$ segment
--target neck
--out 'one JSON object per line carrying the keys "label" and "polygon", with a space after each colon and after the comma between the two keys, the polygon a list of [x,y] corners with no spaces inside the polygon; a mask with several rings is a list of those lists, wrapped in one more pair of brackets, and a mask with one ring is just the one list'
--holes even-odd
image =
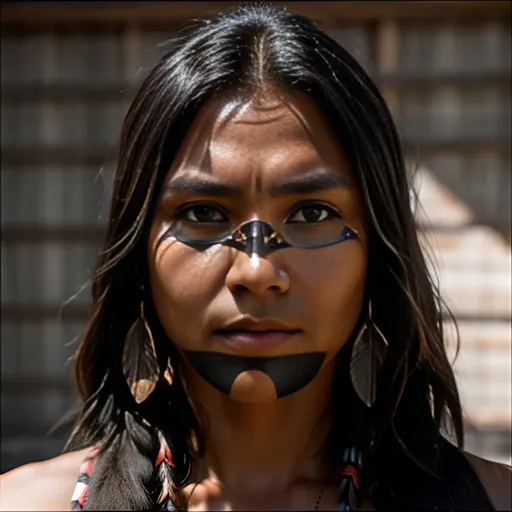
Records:
{"label": "neck", "polygon": [[329,365],[321,371],[311,383],[301,390],[284,398],[261,403],[246,403],[233,400],[220,393],[198,376],[187,375],[187,389],[194,407],[200,416],[207,419],[206,446],[205,455],[196,471],[204,478],[219,482],[226,488],[245,489],[256,492],[260,489],[285,488],[300,480],[316,480],[325,478],[328,468],[328,459],[323,449],[331,424],[329,405],[334,365]]}

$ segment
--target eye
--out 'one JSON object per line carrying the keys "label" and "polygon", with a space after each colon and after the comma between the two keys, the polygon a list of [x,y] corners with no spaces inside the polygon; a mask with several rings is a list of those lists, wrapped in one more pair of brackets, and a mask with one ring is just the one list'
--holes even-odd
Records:
{"label": "eye", "polygon": [[182,207],[175,215],[176,219],[197,223],[225,222],[227,219],[224,213],[219,208],[214,205],[208,204],[196,204]]}
{"label": "eye", "polygon": [[341,218],[338,212],[332,208],[320,203],[312,203],[300,207],[288,218],[288,222],[297,223],[318,223],[333,218]]}

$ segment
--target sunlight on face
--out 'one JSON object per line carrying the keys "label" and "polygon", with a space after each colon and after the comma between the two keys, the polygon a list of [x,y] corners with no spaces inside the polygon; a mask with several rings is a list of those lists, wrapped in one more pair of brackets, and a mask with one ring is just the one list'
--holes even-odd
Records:
{"label": "sunlight on face", "polygon": [[[350,336],[358,319],[364,295],[367,259],[367,247],[362,202],[353,177],[339,144],[314,104],[306,96],[268,91],[264,94],[237,99],[227,96],[214,99],[195,119],[166,178],[152,226],[148,249],[152,293],[157,312],[166,333],[179,350],[210,350],[237,355],[238,348],[215,335],[215,331],[244,315],[257,319],[272,318],[300,332],[285,343],[243,347],[243,354],[273,356],[323,351],[328,353],[324,366],[333,358]],[[230,229],[250,219],[259,219],[287,229],[292,226],[302,232],[321,233],[347,224],[359,232],[359,238],[321,249],[286,248],[261,257],[216,244],[204,250],[195,249],[166,234],[171,223],[178,224],[195,236]]]}

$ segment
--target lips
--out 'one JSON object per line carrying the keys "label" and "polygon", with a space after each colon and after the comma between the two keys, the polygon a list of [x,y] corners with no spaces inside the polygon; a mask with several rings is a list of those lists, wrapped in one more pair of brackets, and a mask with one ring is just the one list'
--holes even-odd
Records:
{"label": "lips", "polygon": [[286,322],[278,319],[270,318],[257,319],[249,316],[244,316],[227,323],[218,327],[217,331],[248,331],[252,332],[271,331],[296,331],[300,329]]}
{"label": "lips", "polygon": [[285,331],[273,330],[261,331],[239,330],[233,330],[229,331],[216,331],[215,335],[222,338],[230,345],[240,348],[274,347],[285,344],[287,342],[294,336],[300,333],[300,331]]}
{"label": "lips", "polygon": [[300,329],[292,327],[287,323],[273,319],[266,319],[258,320],[251,318],[245,317],[236,321],[232,322],[213,332],[214,336],[219,337],[228,344],[238,348],[242,348],[275,347],[283,344],[302,332]]}

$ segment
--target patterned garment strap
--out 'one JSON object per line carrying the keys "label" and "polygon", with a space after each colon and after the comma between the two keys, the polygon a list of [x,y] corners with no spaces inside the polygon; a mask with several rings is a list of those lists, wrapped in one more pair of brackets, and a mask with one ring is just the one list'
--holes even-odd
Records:
{"label": "patterned garment strap", "polygon": [[85,501],[90,478],[93,470],[95,458],[99,452],[99,449],[94,449],[83,461],[81,465],[77,482],[72,496],[71,505],[71,511],[76,511],[83,510],[85,506]]}

